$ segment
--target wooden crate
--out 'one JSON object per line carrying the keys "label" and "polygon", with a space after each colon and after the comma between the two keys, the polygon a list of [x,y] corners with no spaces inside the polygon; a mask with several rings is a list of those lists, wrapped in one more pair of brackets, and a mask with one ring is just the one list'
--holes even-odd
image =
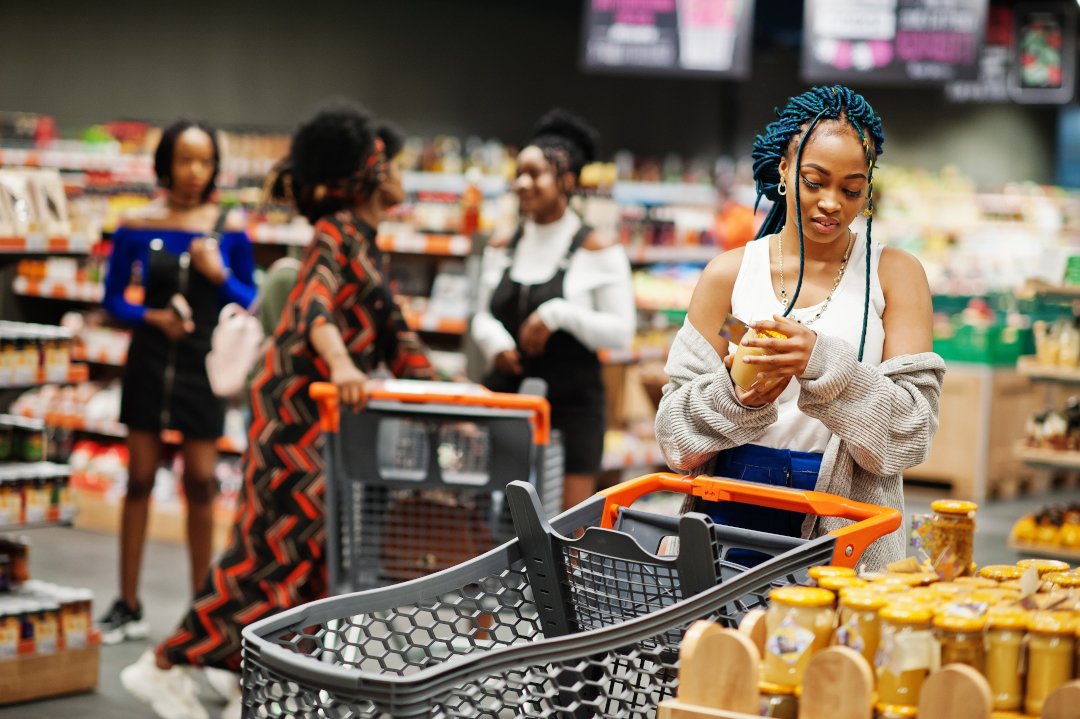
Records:
{"label": "wooden crate", "polygon": [[1023,438],[1028,417],[1044,405],[1043,394],[1029,380],[1012,369],[950,363],[944,381],[941,398],[938,429],[928,459],[923,463],[904,472],[905,480],[939,482],[950,486],[952,496],[982,501],[989,497],[1015,494],[1018,483],[1034,474],[1034,470],[1024,465],[1015,454],[1015,445]]}
{"label": "wooden crate", "polygon": [[65,649],[50,655],[22,656],[6,660],[0,660],[0,705],[5,705],[63,695],[94,691],[98,685],[100,649],[97,645],[79,649]]}

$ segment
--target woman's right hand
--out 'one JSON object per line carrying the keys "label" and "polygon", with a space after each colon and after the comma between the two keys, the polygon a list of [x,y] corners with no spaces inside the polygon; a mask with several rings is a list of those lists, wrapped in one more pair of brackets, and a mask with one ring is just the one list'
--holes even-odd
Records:
{"label": "woman's right hand", "polygon": [[[792,379],[790,375],[779,380],[765,381],[756,381],[749,390],[744,390],[733,382],[733,387],[736,397],[741,404],[750,407],[762,407],[775,401],[784,391]],[[724,363],[729,373],[734,359],[734,352],[724,357]]]}
{"label": "woman's right hand", "polygon": [[330,365],[330,380],[336,387],[338,391],[340,402],[354,410],[361,410],[366,402],[367,392],[366,386],[368,381],[367,375],[357,368],[350,358],[345,358]]}
{"label": "woman's right hand", "polygon": [[522,375],[524,371],[521,361],[521,357],[519,353],[515,348],[511,350],[505,350],[496,355],[494,359],[494,365],[496,370],[502,374],[516,376]]}
{"label": "woman's right hand", "polygon": [[160,330],[171,341],[179,341],[195,330],[194,321],[182,319],[172,308],[163,308],[161,309],[147,309],[144,317],[144,321]]}

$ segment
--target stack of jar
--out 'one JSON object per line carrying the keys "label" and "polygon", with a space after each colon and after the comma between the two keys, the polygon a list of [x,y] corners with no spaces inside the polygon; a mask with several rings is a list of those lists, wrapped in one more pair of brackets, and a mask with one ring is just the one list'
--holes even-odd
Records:
{"label": "stack of jar", "polygon": [[1024,559],[1016,566],[996,565],[982,568],[976,576],[960,577],[951,582],[941,582],[935,572],[891,572],[860,575],[844,567],[814,567],[809,572],[817,587],[787,587],[773,590],[766,619],[767,637],[761,673],[763,701],[773,717],[795,717],[805,667],[816,653],[831,644],[846,646],[862,654],[874,668],[877,684],[877,714],[881,719],[915,718],[922,684],[930,673],[949,663],[966,663],[987,676],[995,711],[1038,716],[1048,694],[1080,673],[1080,571],[1071,571],[1063,561]]}
{"label": "stack of jar", "polygon": [[33,385],[42,382],[67,382],[70,376],[72,334],[68,331],[59,327],[16,322],[0,321],[0,387]]}
{"label": "stack of jar", "polygon": [[0,595],[0,661],[13,659],[25,655],[48,655],[64,649],[82,649],[96,641],[92,631],[91,606],[94,594],[88,589],[63,587],[30,579],[10,593]]}
{"label": "stack of jar", "polygon": [[70,491],[70,477],[58,475],[46,465],[40,472],[22,468],[18,474],[0,467],[0,527],[49,522],[70,522],[75,513],[74,501]]}

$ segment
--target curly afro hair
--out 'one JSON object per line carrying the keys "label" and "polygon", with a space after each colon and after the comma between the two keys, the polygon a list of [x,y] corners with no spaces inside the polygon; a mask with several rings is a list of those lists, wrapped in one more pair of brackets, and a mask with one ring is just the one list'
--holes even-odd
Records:
{"label": "curly afro hair", "polygon": [[289,159],[289,168],[292,178],[293,192],[299,211],[311,222],[345,208],[352,200],[348,197],[323,195],[317,198],[316,187],[352,178],[367,162],[374,148],[378,130],[374,125],[370,114],[358,104],[345,100],[335,100],[319,110],[296,130],[292,138]]}
{"label": "curly afro hair", "polygon": [[533,127],[530,140],[527,144],[540,148],[559,174],[570,171],[577,178],[584,166],[594,160],[599,137],[597,131],[577,115],[560,108],[554,108],[542,116]]}

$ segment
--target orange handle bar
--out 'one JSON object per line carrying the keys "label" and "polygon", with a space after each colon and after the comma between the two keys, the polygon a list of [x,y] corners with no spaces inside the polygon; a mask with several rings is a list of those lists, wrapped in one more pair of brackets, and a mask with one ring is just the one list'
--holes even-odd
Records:
{"label": "orange handle bar", "polygon": [[853,567],[870,544],[876,540],[898,529],[902,523],[902,514],[896,509],[868,504],[821,492],[794,490],[727,479],[704,476],[691,477],[669,473],[654,473],[630,480],[598,493],[605,498],[601,527],[613,528],[620,507],[629,507],[638,499],[653,492],[664,491],[684,494],[710,501],[730,501],[784,510],[854,520],[854,524],[829,532],[837,538],[832,561],[834,565]]}
{"label": "orange handle bar", "polygon": [[[538,445],[547,445],[550,440],[550,404],[544,397],[485,391],[481,393],[467,394],[397,392],[387,389],[377,380],[367,384],[365,400],[386,400],[410,403],[429,403],[494,408],[527,410],[532,412],[533,442]],[[338,431],[340,424],[340,402],[336,386],[330,383],[319,382],[311,384],[310,395],[319,407],[321,428],[325,431]]]}

